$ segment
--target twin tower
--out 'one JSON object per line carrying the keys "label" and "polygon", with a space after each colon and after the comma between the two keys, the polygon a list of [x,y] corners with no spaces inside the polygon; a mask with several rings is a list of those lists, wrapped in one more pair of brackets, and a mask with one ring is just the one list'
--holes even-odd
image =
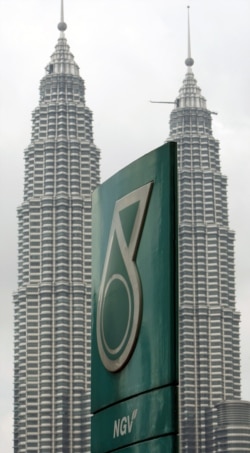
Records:
{"label": "twin tower", "polygon": [[[99,151],[93,142],[92,125],[92,113],[86,105],[84,82],[65,38],[66,25],[64,21],[62,1],[62,15],[59,27],[60,35],[41,83],[39,106],[33,111],[31,143],[25,151],[25,175],[23,201],[18,210],[18,288],[14,296],[15,312],[15,370],[14,453],[81,453],[90,451],[90,368],[91,346],[91,194],[99,183]],[[186,74],[171,115],[169,140],[178,142],[179,224],[179,275],[180,407],[181,451],[191,453],[215,451],[213,443],[218,405],[222,400],[240,400],[239,329],[239,314],[235,308],[234,263],[234,235],[228,226],[227,182],[220,169],[219,144],[212,134],[211,113],[193,75],[191,54],[189,45]]]}

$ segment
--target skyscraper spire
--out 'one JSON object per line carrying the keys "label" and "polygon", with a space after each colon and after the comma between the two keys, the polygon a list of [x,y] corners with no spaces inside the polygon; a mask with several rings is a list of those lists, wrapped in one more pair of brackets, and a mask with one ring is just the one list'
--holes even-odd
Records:
{"label": "skyscraper spire", "polygon": [[74,55],[70,52],[70,48],[67,42],[64,32],[67,28],[67,24],[64,21],[64,2],[65,1],[61,0],[61,14],[60,21],[58,27],[60,34],[55,50],[51,56],[50,63],[46,67],[47,73],[70,74],[79,76],[79,68],[74,59]]}
{"label": "skyscraper spire", "polygon": [[190,21],[189,12],[190,6],[187,6],[188,14],[188,56],[186,60],[185,61],[186,67],[187,65],[190,69],[194,62],[194,61],[192,57],[191,56],[191,47],[190,30]]}
{"label": "skyscraper spire", "polygon": [[67,25],[64,21],[64,2],[65,1],[61,0],[61,20],[59,24],[58,25],[58,29],[62,32],[63,32],[67,29]]}
{"label": "skyscraper spire", "polygon": [[185,63],[188,69],[184,79],[183,84],[180,90],[179,89],[179,94],[176,100],[176,105],[181,108],[187,107],[191,107],[202,108],[206,109],[206,101],[204,97],[201,92],[201,89],[197,86],[197,82],[194,76],[192,69],[194,62],[193,58],[191,56],[191,47],[190,30],[189,5],[188,8],[188,55],[185,61]]}

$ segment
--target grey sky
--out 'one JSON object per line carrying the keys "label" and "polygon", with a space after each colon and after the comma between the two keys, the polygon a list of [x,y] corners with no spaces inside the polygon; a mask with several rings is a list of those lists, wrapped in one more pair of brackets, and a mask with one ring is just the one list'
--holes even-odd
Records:
{"label": "grey sky", "polygon": [[[175,100],[186,71],[184,63],[187,52],[187,0],[65,0],[65,19],[68,25],[66,36],[86,84],[86,101],[93,113],[95,142],[102,154],[101,167],[103,180],[132,160],[162,144],[168,136],[169,130],[168,122],[171,106],[150,104],[148,99],[165,100]],[[17,258],[17,231],[16,208],[22,201],[23,189],[23,151],[30,141],[31,123],[31,112],[37,106],[39,98],[39,82],[56,44],[59,34],[57,27],[60,17],[58,0],[0,0],[0,59],[1,63],[0,80],[0,207],[1,211],[0,260],[1,295],[0,312],[0,421],[1,450],[7,453],[12,452],[12,369],[13,365],[12,326],[12,292],[17,286],[16,266]],[[250,186],[249,181],[250,167],[249,150],[250,138],[249,91],[250,69],[249,49],[250,41],[250,0],[190,0],[192,55],[195,61],[193,71],[207,101],[208,108],[219,113],[213,119],[214,136],[220,141],[222,173],[228,176],[228,197],[231,228],[236,231],[236,271],[237,305],[242,315],[242,398],[250,400],[250,330],[248,326],[250,318],[250,261],[248,257],[250,246],[249,224],[250,218]]]}

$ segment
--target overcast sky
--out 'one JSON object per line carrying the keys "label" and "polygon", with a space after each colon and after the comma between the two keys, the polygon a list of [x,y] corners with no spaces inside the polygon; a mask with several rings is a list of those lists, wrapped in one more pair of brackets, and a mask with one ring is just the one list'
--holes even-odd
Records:
{"label": "overcast sky", "polygon": [[[65,0],[65,20],[68,25],[66,37],[85,81],[87,104],[93,112],[94,141],[101,151],[102,181],[136,158],[161,145],[169,135],[169,116],[172,105],[149,104],[149,99],[173,101],[176,97],[186,72],[184,61],[187,55],[187,0]],[[57,25],[60,19],[60,0],[0,0],[0,207],[1,211],[0,258],[0,425],[1,451],[12,453],[12,427],[13,343],[12,292],[17,288],[17,231],[16,208],[22,202],[23,190],[23,151],[30,141],[31,125],[31,112],[39,103],[39,84],[59,36]],[[242,359],[242,398],[250,400],[250,262],[249,258],[250,244],[249,226],[250,222],[250,113],[250,60],[249,56],[250,34],[250,0],[190,0],[192,56],[195,62],[193,71],[207,101],[208,108],[219,113],[213,119],[214,136],[220,141],[222,173],[228,177],[228,194],[230,226],[236,233],[236,296],[237,306],[242,315],[241,329]]]}

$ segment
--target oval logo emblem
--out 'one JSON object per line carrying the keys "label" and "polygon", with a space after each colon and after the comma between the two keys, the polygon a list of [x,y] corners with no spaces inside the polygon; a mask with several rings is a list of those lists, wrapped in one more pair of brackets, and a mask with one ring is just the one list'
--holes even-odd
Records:
{"label": "oval logo emblem", "polygon": [[100,288],[98,300],[97,317],[97,343],[101,360],[106,369],[112,372],[120,370],[127,363],[133,352],[137,340],[141,322],[142,310],[142,291],[140,278],[136,264],[136,256],[145,219],[147,207],[153,183],[150,182],[116,201],[113,214]]}

